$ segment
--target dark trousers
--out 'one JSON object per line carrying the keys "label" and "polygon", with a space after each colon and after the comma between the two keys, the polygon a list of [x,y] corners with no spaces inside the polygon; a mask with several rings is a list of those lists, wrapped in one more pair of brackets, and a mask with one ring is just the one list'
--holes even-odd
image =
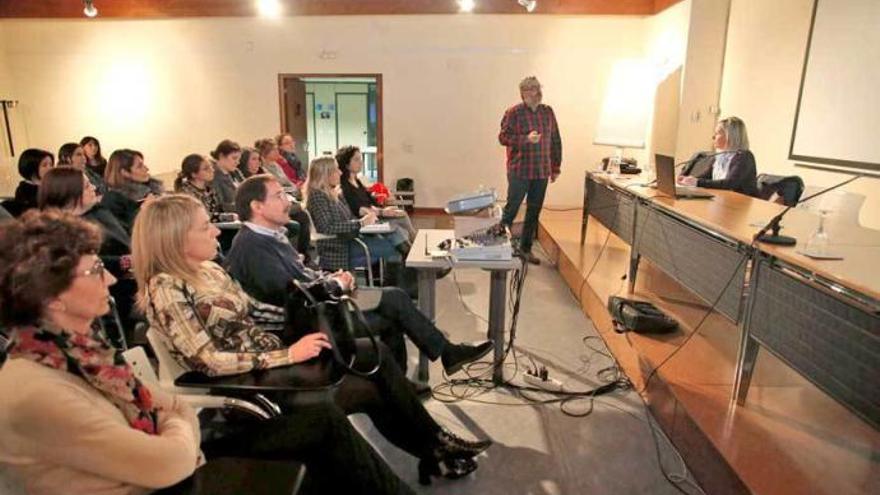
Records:
{"label": "dark trousers", "polygon": [[365,311],[365,316],[372,331],[389,347],[391,355],[405,374],[407,367],[407,354],[404,336],[408,336],[418,349],[426,354],[429,359],[436,360],[442,353],[448,341],[444,334],[416,307],[405,291],[399,288],[386,287],[382,289],[382,295],[379,305],[371,311]]}
{"label": "dark trousers", "polygon": [[[336,388],[332,401],[306,405],[296,404],[294,395],[276,397],[285,412],[285,416],[267,421],[247,421],[226,426],[222,438],[203,443],[202,448],[208,458],[225,456],[282,460],[297,460],[306,464],[309,485],[314,485],[319,493],[374,494],[410,494],[415,493],[400,480],[346,419],[347,414],[366,413],[377,428],[390,442],[414,456],[421,458],[431,454],[439,427],[410,388],[406,379],[394,360],[388,358],[389,349],[380,342],[380,353],[384,356],[379,370],[367,379],[348,374]],[[358,339],[358,368],[370,369],[378,358],[366,339]]]}
{"label": "dark trousers", "polygon": [[525,253],[531,252],[532,244],[537,232],[539,216],[543,205],[548,179],[524,179],[508,174],[508,181],[507,202],[504,208],[502,223],[508,226],[512,225],[522,203],[525,197],[527,206],[524,225],[520,240],[520,250]]}

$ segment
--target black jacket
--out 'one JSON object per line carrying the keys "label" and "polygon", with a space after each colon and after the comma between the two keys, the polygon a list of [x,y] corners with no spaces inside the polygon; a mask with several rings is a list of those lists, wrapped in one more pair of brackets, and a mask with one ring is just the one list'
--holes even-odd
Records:
{"label": "black jacket", "polygon": [[[712,180],[712,171],[717,157],[712,157],[711,162],[706,162],[703,155],[699,153],[695,155],[685,169],[685,175],[696,177],[698,187],[714,189],[723,189],[730,190],[751,196],[757,197],[758,193],[756,177],[756,165],[754,155],[748,150],[738,150],[731,159],[727,177],[723,179]],[[697,170],[705,162],[711,164],[701,170]]]}

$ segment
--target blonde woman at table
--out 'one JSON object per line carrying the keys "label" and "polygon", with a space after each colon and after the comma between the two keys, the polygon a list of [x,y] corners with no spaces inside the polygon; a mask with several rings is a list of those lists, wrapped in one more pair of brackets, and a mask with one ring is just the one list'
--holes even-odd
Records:
{"label": "blonde woman at table", "polygon": [[754,155],[749,150],[749,143],[745,123],[737,117],[729,117],[717,122],[713,136],[713,145],[716,151],[709,156],[699,153],[694,156],[677,179],[678,184],[685,186],[693,186],[711,189],[725,189],[756,197],[758,193],[756,177],[756,167]]}

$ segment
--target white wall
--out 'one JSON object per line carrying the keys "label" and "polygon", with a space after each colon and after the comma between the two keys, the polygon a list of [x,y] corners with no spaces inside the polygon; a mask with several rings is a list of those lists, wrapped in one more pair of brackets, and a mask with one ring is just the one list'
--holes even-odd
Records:
{"label": "white wall", "polygon": [[[803,61],[809,29],[813,0],[732,0],[721,97],[722,112],[726,115],[737,115],[746,121],[752,150],[756,157],[759,172],[801,176],[808,185],[830,185],[843,180],[846,176],[836,173],[811,170],[797,167],[787,158],[789,149]],[[861,211],[861,224],[871,228],[880,228],[880,197],[877,179],[865,178],[847,186],[845,190],[866,195],[867,199]]]}
{"label": "white wall", "polygon": [[273,135],[280,129],[277,73],[383,73],[385,170],[387,182],[402,176],[415,177],[421,206],[438,206],[455,193],[483,184],[504,189],[504,149],[497,144],[498,125],[504,109],[518,101],[517,82],[525,75],[537,74],[545,85],[545,101],[554,107],[563,133],[564,157],[562,180],[550,188],[548,204],[579,204],[582,196],[582,172],[610,150],[589,144],[605,89],[605,77],[615,59],[640,56],[644,50],[644,17],[453,15],[286,18],[276,22],[244,18],[135,21],[95,20],[16,20],[0,22],[8,69],[14,77],[27,131],[19,140],[54,151],[62,143],[91,133],[98,136],[107,151],[122,146],[144,150],[148,165],[156,172],[175,170],[184,154],[208,150],[226,136],[249,144],[257,137]]}
{"label": "white wall", "polygon": [[[6,134],[5,124],[0,120],[0,196],[12,196],[19,179],[15,159],[11,156]],[[7,62],[6,52],[0,43],[0,100],[16,100],[16,92],[13,78]],[[19,131],[15,117],[17,109],[9,109],[11,120],[10,125],[14,131]],[[4,26],[0,22],[0,39],[3,39]],[[17,142],[16,152],[20,152],[23,142]],[[15,132],[14,137],[21,134],[21,132]]]}

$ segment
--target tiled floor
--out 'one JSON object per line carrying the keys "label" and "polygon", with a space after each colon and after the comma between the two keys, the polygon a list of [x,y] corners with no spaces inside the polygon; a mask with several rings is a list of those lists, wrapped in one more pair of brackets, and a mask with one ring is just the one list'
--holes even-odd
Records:
{"label": "tiled floor", "polygon": [[[479,458],[480,469],[468,478],[456,481],[440,480],[430,487],[419,487],[419,493],[446,494],[670,494],[679,492],[663,477],[642,400],[633,391],[617,392],[594,399],[592,413],[585,417],[571,417],[562,412],[559,404],[534,405],[514,396],[510,390],[498,389],[461,402],[443,403],[435,398],[427,401],[426,406],[441,423],[464,435],[493,438],[496,444]],[[506,363],[505,373],[508,378],[521,371],[530,359],[549,368],[551,375],[564,383],[566,390],[588,390],[603,382],[597,379],[598,371],[612,364],[610,359],[590,349],[586,345],[607,352],[590,321],[586,319],[556,269],[545,262],[542,266],[529,268],[516,339],[518,369],[512,358]],[[481,317],[488,315],[488,274],[477,270],[462,270],[437,282],[437,323],[455,342],[485,339],[486,324],[468,310],[459,299],[458,289],[470,310]],[[354,421],[365,429],[372,441],[404,480],[416,487],[416,460],[390,445],[374,431],[363,417]],[[656,436],[665,471],[674,479],[689,478],[686,467],[658,429]],[[589,409],[591,401],[579,400],[564,405],[570,413],[582,413]],[[437,386],[444,382],[440,363],[431,363],[431,384]],[[695,485],[686,481],[678,484],[685,493],[701,493]],[[418,219],[422,227],[434,227],[434,219]],[[414,370],[416,353],[413,348],[411,353]],[[517,374],[513,383],[523,383]],[[453,378],[465,378],[461,372]]]}

